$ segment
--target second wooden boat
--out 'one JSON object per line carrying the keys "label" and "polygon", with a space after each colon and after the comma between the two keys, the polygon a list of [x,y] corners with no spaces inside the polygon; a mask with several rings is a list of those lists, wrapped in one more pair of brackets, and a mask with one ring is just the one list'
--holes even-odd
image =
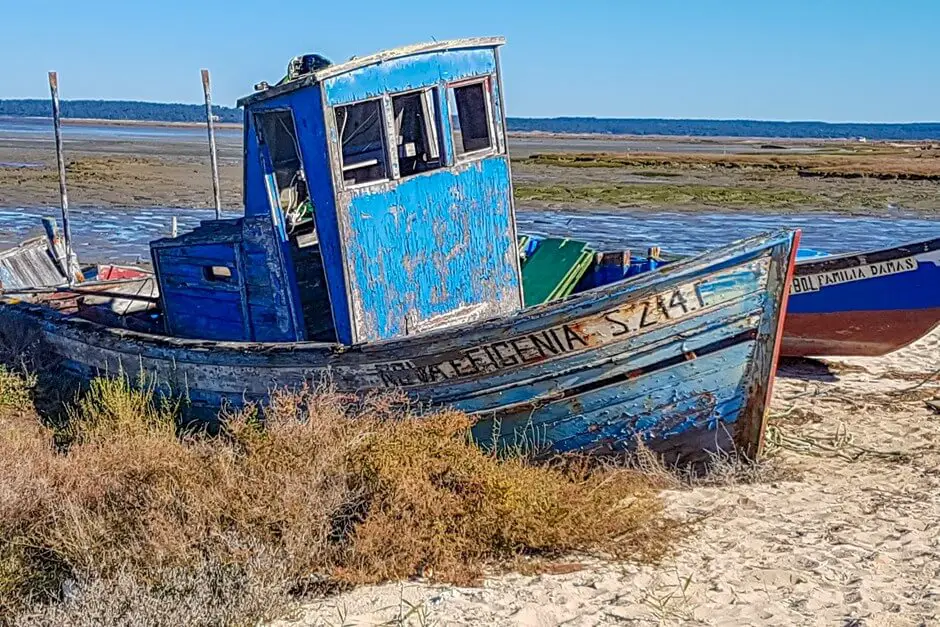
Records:
{"label": "second wooden boat", "polygon": [[814,356],[837,355],[878,356],[902,348],[927,334],[940,323],[940,237],[929,240],[872,251],[831,256],[810,253],[798,259],[784,331],[782,354],[793,356]]}

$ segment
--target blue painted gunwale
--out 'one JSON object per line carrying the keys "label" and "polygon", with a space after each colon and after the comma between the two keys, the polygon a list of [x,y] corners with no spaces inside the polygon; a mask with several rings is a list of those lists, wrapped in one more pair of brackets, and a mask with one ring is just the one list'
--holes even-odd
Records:
{"label": "blue painted gunwale", "polygon": [[[795,283],[789,307],[792,314],[873,311],[895,311],[940,308],[940,237],[931,239],[867,252],[811,258],[797,262],[794,278]],[[914,265],[915,269],[821,286],[817,291],[801,291],[799,285],[811,276],[826,275],[839,272],[848,276],[859,268],[875,266],[882,267],[889,263]]]}
{"label": "blue painted gunwale", "polygon": [[[0,305],[0,316],[12,316],[33,325],[66,366],[84,378],[106,373],[145,371],[166,393],[187,395],[196,405],[214,406],[267,397],[271,390],[329,378],[339,390],[355,391],[403,385],[416,400],[468,409],[479,417],[475,431],[483,441],[501,423],[499,442],[509,444],[532,424],[549,451],[603,452],[632,446],[638,436],[656,450],[686,459],[702,457],[703,452],[736,445],[754,456],[759,451],[792,259],[795,234],[783,233],[751,239],[626,280],[500,318],[399,339],[352,346],[305,342],[259,344],[186,340],[110,328],[31,305]],[[508,352],[494,346],[515,340],[519,358],[526,353],[518,347],[526,336],[566,326],[587,346],[568,340],[568,348],[527,362],[506,366]],[[421,383],[417,374],[422,364],[444,364],[485,345],[497,353],[492,370]],[[657,323],[615,339],[611,315],[634,324],[645,309]],[[686,294],[691,304],[695,288],[701,290],[703,307],[674,304],[677,291]],[[389,378],[388,364],[411,364],[404,379]]]}

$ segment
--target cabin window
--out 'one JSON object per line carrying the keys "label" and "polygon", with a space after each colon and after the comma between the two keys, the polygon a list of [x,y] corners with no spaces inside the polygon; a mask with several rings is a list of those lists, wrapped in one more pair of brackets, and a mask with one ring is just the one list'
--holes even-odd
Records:
{"label": "cabin window", "polygon": [[455,155],[459,157],[466,154],[490,149],[494,146],[491,119],[491,109],[489,96],[488,79],[472,83],[448,87],[448,104],[453,130],[453,140]]}
{"label": "cabin window", "polygon": [[281,190],[288,187],[298,178],[302,178],[302,169],[299,146],[292,112],[288,110],[275,110],[256,114],[256,122],[261,134],[261,141],[268,146],[278,186]]}
{"label": "cabin window", "polygon": [[395,133],[400,176],[404,177],[442,167],[436,122],[437,116],[434,90],[425,90],[417,92],[395,95],[391,98],[395,124]]}
{"label": "cabin window", "polygon": [[309,196],[301,160],[299,143],[292,111],[285,109],[258,112],[255,116],[256,126],[259,132],[259,141],[267,147],[277,187],[277,192],[281,208],[289,218],[303,212],[303,207]]}
{"label": "cabin window", "polygon": [[348,105],[334,107],[335,119],[342,146],[342,170],[344,182],[348,186],[388,179],[389,175],[382,100],[376,99]]}

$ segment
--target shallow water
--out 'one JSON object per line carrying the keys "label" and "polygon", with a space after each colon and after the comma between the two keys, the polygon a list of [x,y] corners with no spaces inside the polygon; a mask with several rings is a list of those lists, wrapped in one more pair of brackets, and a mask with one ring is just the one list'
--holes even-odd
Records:
{"label": "shallow water", "polygon": [[[65,140],[135,140],[156,141],[167,140],[187,142],[207,142],[206,129],[202,126],[127,124],[127,125],[85,122],[79,124],[65,122],[62,126],[62,135]],[[9,139],[31,142],[44,139],[50,141],[55,138],[51,119],[0,117],[0,136]],[[226,141],[242,142],[242,129],[220,126],[215,129],[217,139],[221,142]]]}
{"label": "shallow water", "polygon": [[[734,213],[697,214],[674,212],[573,212],[520,209],[517,220],[519,232],[542,235],[575,237],[589,242],[598,249],[632,248],[639,251],[655,244],[670,252],[685,254],[699,252],[747,236],[780,228],[803,228],[802,246],[833,252],[869,249],[940,236],[940,221],[908,218],[877,218],[822,214],[795,216],[781,216]],[[149,259],[149,241],[169,235],[171,217],[176,215],[180,234],[196,227],[200,221],[213,219],[214,211],[202,209],[115,209],[75,208],[70,211],[74,248],[82,261],[132,262]],[[40,218],[45,216],[60,217],[58,208],[26,208],[22,209],[0,209],[0,250],[15,244],[29,236],[42,234]],[[226,217],[238,217],[239,213],[231,212]]]}
{"label": "shallow water", "polygon": [[[170,235],[171,217],[176,216],[180,233],[193,229],[203,220],[214,219],[214,211],[197,209],[115,209],[71,208],[70,217],[73,246],[80,260],[87,262],[111,261],[127,263],[150,259],[149,241]],[[60,209],[51,208],[38,208],[0,209],[0,251],[31,236],[42,234],[41,217],[56,217],[61,229],[62,223]]]}
{"label": "shallow water", "polygon": [[697,253],[740,238],[782,228],[798,228],[802,230],[801,246],[835,253],[871,249],[940,236],[940,221],[904,217],[880,218],[820,213],[776,216],[771,214],[662,212],[634,211],[587,212],[541,211],[521,210],[518,219],[518,231],[555,236],[569,236],[590,242],[594,247],[603,250],[626,248],[640,250],[652,245],[660,245],[664,250],[681,254]]}
{"label": "shallow water", "polygon": [[44,164],[40,163],[17,162],[5,161],[0,161],[0,168],[32,168],[43,167]]}

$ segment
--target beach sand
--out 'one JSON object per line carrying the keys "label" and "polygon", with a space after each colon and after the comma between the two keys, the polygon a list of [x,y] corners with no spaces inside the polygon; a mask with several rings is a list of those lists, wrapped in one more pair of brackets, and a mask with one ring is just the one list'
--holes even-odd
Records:
{"label": "beach sand", "polygon": [[688,520],[701,518],[675,553],[655,567],[604,562],[572,556],[561,570],[581,569],[566,574],[529,576],[507,575],[488,578],[480,588],[460,588],[413,581],[361,588],[307,605],[295,617],[278,623],[279,627],[294,625],[458,624],[517,625],[675,624],[690,625],[931,625],[940,623],[940,415],[924,401],[940,397],[940,330],[902,350],[885,357],[783,362],[777,379],[767,439],[767,466],[754,483],[731,479],[724,485],[681,487],[663,492],[670,515]]}

